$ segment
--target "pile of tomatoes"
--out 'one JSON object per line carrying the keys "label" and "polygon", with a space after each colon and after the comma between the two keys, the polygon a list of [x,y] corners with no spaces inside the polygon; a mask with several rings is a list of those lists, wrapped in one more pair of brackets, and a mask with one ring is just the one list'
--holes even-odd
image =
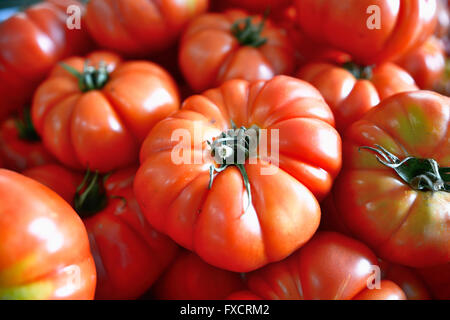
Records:
{"label": "pile of tomatoes", "polygon": [[0,23],[0,260],[0,299],[450,299],[450,123],[449,0],[162,0],[158,1],[138,0],[45,0],[27,7]]}

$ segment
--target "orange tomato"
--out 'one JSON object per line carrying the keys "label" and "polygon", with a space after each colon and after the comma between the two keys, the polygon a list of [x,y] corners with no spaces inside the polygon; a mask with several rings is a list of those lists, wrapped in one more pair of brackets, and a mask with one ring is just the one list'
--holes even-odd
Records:
{"label": "orange tomato", "polygon": [[192,21],[184,33],[180,44],[179,55],[179,64],[182,72],[188,84],[197,92],[217,86],[227,80],[238,78],[248,80],[270,79],[274,76],[280,74],[290,74],[294,67],[294,49],[283,29],[274,26],[269,20],[262,21],[260,16],[256,17],[248,16],[244,11],[236,10],[232,10],[222,13],[208,13],[200,16]]}
{"label": "orange tomato", "polygon": [[96,271],[94,261],[90,251],[88,236],[81,220],[70,206],[57,194],[41,184],[20,174],[8,170],[0,169],[0,292],[0,299],[23,299],[27,300],[36,299],[94,299],[96,280]]}
{"label": "orange tomato", "polygon": [[[288,76],[277,76],[270,80],[250,82],[243,80],[229,80],[220,87],[189,98],[184,102],[181,110],[157,124],[146,138],[141,149],[141,166],[136,176],[134,188],[137,199],[148,221],[159,231],[167,234],[182,246],[197,253],[205,262],[217,267],[238,272],[244,272],[256,269],[268,263],[283,259],[309,240],[318,227],[320,216],[319,200],[327,194],[340,168],[341,160],[341,144],[339,135],[333,126],[334,122],[331,111],[317,90],[306,82]],[[221,155],[221,139],[234,140],[233,133],[242,137],[247,131],[265,135],[257,153],[246,153],[248,158],[228,167],[221,166],[215,154]],[[239,130],[231,131],[234,123]]]}
{"label": "orange tomato", "polygon": [[21,109],[31,98],[34,90],[58,61],[70,55],[85,53],[91,46],[91,42],[85,28],[77,29],[69,29],[66,25],[67,17],[66,8],[73,3],[83,10],[85,10],[81,3],[75,0],[47,0],[42,3],[31,6],[27,10],[14,15],[0,24],[0,97],[0,120],[4,119],[13,112]]}
{"label": "orange tomato", "polygon": [[365,65],[377,64],[394,60],[421,45],[435,31],[437,5],[436,0],[331,0],[324,1],[310,0],[294,0],[298,11],[298,21],[303,30],[310,38],[333,46],[350,54],[355,62]]}
{"label": "orange tomato", "polygon": [[316,87],[321,93],[332,110],[336,121],[336,127],[339,132],[343,132],[351,124],[360,118],[368,111],[377,105],[381,101],[394,94],[407,91],[413,91],[418,89],[412,77],[403,69],[392,63],[385,63],[373,68],[362,68],[352,63],[346,63],[342,67],[327,63],[319,62],[313,62],[302,67],[297,74],[297,77],[310,83]]}
{"label": "orange tomato", "polygon": [[57,159],[67,166],[76,169],[87,168],[104,172],[128,166],[137,162],[139,146],[151,128],[159,121],[178,109],[179,105],[179,98],[176,85],[170,75],[156,64],[146,61],[135,61],[123,62],[116,54],[108,52],[94,52],[85,58],[73,57],[63,61],[66,69],[60,64],[53,70],[48,79],[39,86],[34,96],[32,108],[32,120],[46,147]]}
{"label": "orange tomato", "polygon": [[86,20],[87,28],[94,39],[101,47],[132,56],[141,56],[167,49],[177,41],[179,35],[190,19],[206,11],[208,6],[208,0],[170,0],[158,1],[136,0],[91,0],[87,5]]}

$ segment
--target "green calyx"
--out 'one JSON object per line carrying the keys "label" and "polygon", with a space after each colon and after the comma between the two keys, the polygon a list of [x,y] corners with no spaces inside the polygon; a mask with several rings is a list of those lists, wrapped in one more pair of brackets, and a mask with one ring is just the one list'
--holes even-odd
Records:
{"label": "green calyx", "polygon": [[434,192],[439,191],[450,192],[450,167],[440,167],[438,163],[433,159],[424,159],[412,157],[411,156],[401,160],[381,146],[375,145],[376,148],[364,146],[358,149],[367,149],[377,153],[376,157],[379,162],[395,171],[399,177],[413,189],[419,191],[430,191]]}
{"label": "green calyx", "polygon": [[341,66],[348,71],[356,78],[362,80],[362,79],[367,80],[371,80],[373,74],[373,70],[374,66],[361,66],[353,62],[349,61],[350,62],[346,62]]}
{"label": "green calyx", "polygon": [[24,117],[15,119],[15,125],[18,131],[19,138],[26,141],[33,142],[37,142],[41,140],[33,125],[29,108],[25,108],[23,111],[23,116]]}
{"label": "green calyx", "polygon": [[252,17],[248,17],[243,19],[236,20],[231,27],[231,31],[241,45],[247,46],[251,46],[257,48],[263,45],[267,42],[267,38],[261,36],[261,32],[263,31],[265,22],[267,18],[268,12],[266,11],[263,18],[259,24],[254,24],[252,21]]}
{"label": "green calyx", "polygon": [[82,92],[86,92],[92,90],[99,90],[103,88],[109,79],[109,73],[106,65],[102,60],[99,64],[98,68],[93,67],[89,65],[87,60],[81,73],[73,67],[63,63],[60,65],[67,71],[78,79],[79,88]]}
{"label": "green calyx", "polygon": [[81,184],[78,187],[74,199],[74,208],[79,215],[83,218],[89,217],[102,210],[107,206],[108,199],[104,185],[104,181],[106,180],[108,176],[102,178],[98,172],[99,171],[92,172],[88,169]]}
{"label": "green calyx", "polygon": [[232,121],[232,129],[223,132],[212,142],[208,141],[208,144],[211,150],[211,155],[219,166],[211,165],[210,168],[210,173],[209,190],[212,187],[215,176],[230,166],[236,166],[239,170],[243,178],[245,187],[248,195],[248,205],[246,211],[252,202],[251,197],[251,188],[248,176],[245,167],[246,161],[251,157],[257,157],[257,150],[259,134],[259,130],[255,125],[248,129],[244,127],[237,129],[234,123]]}

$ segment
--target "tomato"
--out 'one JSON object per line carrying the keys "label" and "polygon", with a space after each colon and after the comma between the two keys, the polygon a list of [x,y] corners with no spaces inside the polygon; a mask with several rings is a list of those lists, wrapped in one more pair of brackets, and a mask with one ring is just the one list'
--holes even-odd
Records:
{"label": "tomato", "polygon": [[162,1],[130,0],[125,1],[117,0],[91,0],[87,5],[86,22],[88,30],[97,43],[103,47],[123,54],[139,56],[157,52],[168,48],[176,42],[179,35],[189,21],[196,16],[207,10],[209,0],[166,0]]}
{"label": "tomato", "polygon": [[433,90],[437,87],[444,76],[446,59],[443,42],[433,36],[428,39],[424,44],[412,52],[409,53],[400,59],[397,63],[411,74],[420,88],[423,89]]}
{"label": "tomato", "polygon": [[182,251],[176,259],[154,286],[152,290],[154,298],[162,300],[223,300],[233,292],[240,290],[244,288],[244,284],[240,274],[213,267],[203,261],[196,255],[187,251]]}
{"label": "tomato", "polygon": [[74,206],[78,214],[82,217],[88,233],[92,253],[97,269],[97,278],[96,299],[133,299],[138,297],[150,287],[174,258],[178,247],[170,239],[154,230],[145,220],[134,197],[132,186],[135,173],[135,168],[124,169],[116,172],[104,178],[104,184],[97,174],[91,173],[81,191],[77,193],[77,188],[83,177],[56,164],[29,169],[23,174],[40,182],[54,190]]}
{"label": "tomato", "polygon": [[[327,194],[341,166],[341,143],[339,135],[333,126],[333,117],[331,111],[317,90],[306,82],[288,76],[277,76],[270,80],[250,82],[236,79],[225,82],[222,86],[188,98],[180,111],[163,120],[154,127],[142,145],[140,158],[141,166],[136,176],[134,188],[137,199],[148,221],[159,231],[167,234],[183,247],[195,252],[206,262],[217,267],[238,272],[246,272],[261,267],[267,263],[283,259],[310,239],[318,227],[320,216],[319,200]],[[235,141],[230,145],[223,146],[222,141]],[[245,155],[241,152],[242,148],[246,148]],[[223,154],[228,162],[222,161]],[[233,126],[240,129],[232,130]]]}
{"label": "tomato", "polygon": [[449,183],[450,149],[450,98],[428,91],[418,91],[397,94],[387,99],[348,128],[343,139],[343,167],[330,195],[336,207],[338,218],[353,235],[371,247],[380,258],[395,263],[418,268],[448,263],[450,259],[450,200]]}
{"label": "tomato", "polygon": [[62,198],[46,187],[22,175],[8,170],[0,169],[0,231],[0,299],[71,299],[93,299],[96,282],[96,273],[94,261],[89,248],[88,236],[82,222],[73,210]]}
{"label": "tomato", "polygon": [[399,265],[392,264],[385,261],[380,262],[382,274],[382,278],[389,280],[393,282],[399,286],[404,292],[408,300],[430,300],[431,296],[428,287],[418,272],[414,269],[406,267]]}
{"label": "tomato", "polygon": [[0,24],[0,84],[0,97],[0,120],[5,118],[10,113],[21,109],[31,98],[33,91],[58,60],[71,55],[83,53],[89,48],[91,44],[85,28],[77,29],[70,29],[66,27],[67,14],[65,9],[71,4],[75,4],[83,9],[82,5],[77,0],[45,0],[47,1],[29,7],[26,11],[16,14]]}
{"label": "tomato", "polygon": [[0,126],[0,155],[3,159],[3,163],[4,167],[19,172],[32,167],[54,162],[55,160],[44,147],[32,124],[28,108],[24,110],[23,119],[15,118],[12,117],[4,121]]}
{"label": "tomato", "polygon": [[364,68],[352,63],[345,63],[342,67],[327,63],[319,62],[313,62],[302,67],[296,75],[301,79],[307,81],[313,85],[321,92],[334,114],[338,131],[342,132],[351,124],[384,99],[396,93],[407,91],[417,90],[414,80],[407,72],[394,64],[390,63],[382,64],[373,68],[369,67]]}
{"label": "tomato", "polygon": [[421,269],[417,271],[421,275],[429,287],[435,299],[446,300],[450,300],[450,263]]}
{"label": "tomato", "polygon": [[217,86],[227,80],[236,78],[248,80],[270,79],[275,75],[292,73],[294,66],[294,50],[290,41],[284,31],[280,28],[276,27],[268,20],[261,20],[260,16],[254,17],[248,16],[244,11],[236,10],[231,10],[223,13],[208,13],[200,16],[192,21],[184,33],[180,44],[179,55],[179,65],[184,76],[189,85],[197,92]]}
{"label": "tomato", "polygon": [[298,24],[297,11],[293,5],[272,16],[272,19],[287,32],[289,38],[295,47],[295,51],[297,66],[302,66],[310,62],[315,61],[335,63],[343,63],[351,60],[350,55],[324,44],[318,43],[314,40],[310,38],[303,32]]}
{"label": "tomato", "polygon": [[66,60],[54,69],[48,79],[39,86],[34,96],[32,108],[32,120],[46,147],[57,159],[67,166],[76,169],[88,168],[105,172],[137,163],[139,146],[152,126],[179,108],[179,99],[176,85],[168,73],[158,65],[145,61],[136,61],[122,62],[116,54],[107,52],[94,52],[85,58],[73,57]]}
{"label": "tomato", "polygon": [[270,10],[270,13],[280,10],[288,6],[293,0],[212,0],[213,4],[215,4],[220,8],[241,8],[247,10],[251,12],[257,12],[262,13],[266,11],[266,10]]}
{"label": "tomato", "polygon": [[246,275],[248,290],[233,295],[229,298],[236,299],[252,299],[261,298],[267,300],[394,300],[401,300],[406,299],[404,292],[391,281],[383,280],[377,285],[376,269],[377,259],[371,250],[362,243],[351,238],[334,232],[318,232],[308,243],[284,260],[269,265]]}
{"label": "tomato", "polygon": [[311,0],[296,0],[295,3],[298,10],[298,21],[304,32],[313,39],[333,46],[350,54],[355,62],[366,65],[390,61],[400,57],[409,51],[422,44],[434,31],[436,23],[436,0],[350,0],[346,1],[338,0],[323,1]]}

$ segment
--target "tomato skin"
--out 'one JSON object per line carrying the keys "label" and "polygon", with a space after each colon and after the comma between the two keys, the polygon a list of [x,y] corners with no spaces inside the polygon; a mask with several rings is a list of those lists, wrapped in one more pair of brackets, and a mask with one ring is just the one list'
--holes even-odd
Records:
{"label": "tomato skin", "polygon": [[343,168],[330,194],[334,201],[339,219],[350,231],[353,236],[363,241],[373,249],[380,258],[395,263],[417,268],[447,263],[450,259],[450,213],[448,209],[450,194],[443,191],[429,192],[415,191],[407,184],[391,169],[379,163],[371,152],[364,150],[358,151],[359,147],[381,145],[402,160],[408,155],[420,158],[431,158],[437,161],[441,167],[448,167],[450,163],[449,127],[450,115],[450,98],[428,91],[417,91],[398,94],[387,99],[347,129],[343,139]]}
{"label": "tomato skin", "polygon": [[[105,208],[91,216],[83,218],[84,223],[90,240],[91,250],[97,269],[97,283],[95,299],[135,299],[144,293],[156,280],[175,257],[178,248],[170,239],[154,230],[144,219],[133,194],[132,185],[136,169],[128,168],[113,173],[104,181],[109,203]],[[82,175],[68,170],[61,166],[55,165],[50,165],[33,168],[24,172],[25,175],[38,181],[49,187],[66,199],[69,203],[73,203],[76,190],[82,179]]]}
{"label": "tomato skin", "polygon": [[[306,82],[288,76],[277,76],[268,81],[229,80],[220,87],[189,98],[184,102],[181,110],[157,124],[148,135],[141,148],[141,166],[136,176],[134,188],[137,199],[148,221],[159,231],[167,234],[182,246],[196,253],[205,261],[214,266],[236,272],[246,272],[260,267],[270,262],[281,260],[306,242],[314,233],[319,223],[320,211],[317,201],[327,194],[334,178],[340,170],[341,154],[340,138],[333,126],[334,121],[331,112],[318,91]],[[270,154],[253,164],[245,163],[252,191],[252,202],[244,213],[248,199],[241,175],[237,167],[233,166],[218,174],[209,190],[210,166],[215,164],[206,143],[230,127],[232,119],[238,127],[255,125],[268,131],[267,140],[270,144],[272,130],[279,129],[279,171],[274,166],[276,159]],[[185,163],[175,164],[172,157],[180,143],[171,139],[175,129],[184,130],[194,139],[190,139],[183,145],[192,149],[190,159],[192,164]],[[271,175],[261,173],[264,168],[277,172]],[[203,159],[194,163],[194,158],[202,155]],[[267,164],[267,157],[274,165]]]}
{"label": "tomato skin", "polygon": [[76,0],[45,0],[47,1],[32,6],[25,11],[15,15],[0,24],[0,74],[0,97],[0,120],[4,119],[11,113],[19,110],[31,99],[33,91],[57,62],[63,58],[71,55],[84,53],[90,48],[91,42],[85,28],[69,30],[66,26],[66,7],[70,4],[75,4],[82,8],[84,7]]}
{"label": "tomato skin", "polygon": [[266,266],[247,275],[247,284],[249,291],[229,296],[233,299],[243,299],[259,297],[266,300],[338,300],[363,299],[365,300],[394,299],[404,300],[405,296],[402,290],[392,282],[385,280],[381,281],[381,289],[369,289],[368,285],[373,275],[373,266],[377,265],[377,259],[368,247],[356,240],[335,232],[318,232],[308,243],[284,260]]}
{"label": "tomato skin", "polygon": [[105,86],[100,90],[80,91],[77,78],[59,66],[55,67],[48,79],[41,84],[35,93],[31,110],[33,122],[47,149],[60,161],[67,166],[77,170],[87,168],[106,172],[134,164],[137,160],[139,146],[152,126],[179,108],[179,98],[176,84],[168,73],[158,65],[145,61],[134,61],[124,62],[114,53],[100,51],[90,54],[85,58],[73,57],[63,61],[81,72],[86,59],[95,67],[102,60],[113,69]]}
{"label": "tomato skin", "polygon": [[372,75],[370,79],[358,79],[347,70],[341,67],[327,63],[317,62],[313,62],[302,67],[297,74],[298,78],[307,81],[313,85],[319,90],[334,113],[337,128],[339,132],[344,132],[347,127],[360,118],[367,112],[374,107],[381,101],[394,94],[401,92],[418,90],[413,78],[404,70],[392,63],[387,63],[379,65],[372,69]]}
{"label": "tomato skin", "polygon": [[96,282],[96,273],[94,261],[89,248],[88,236],[82,222],[71,207],[58,195],[46,187],[22,175],[8,170],[0,169],[0,193],[1,197],[0,218],[0,277],[0,299],[93,299]]}
{"label": "tomato skin", "polygon": [[[231,30],[233,24],[236,20],[247,18],[248,14],[240,10],[230,10],[223,13],[209,13],[201,15],[192,21],[183,34],[179,51],[179,65],[186,80],[194,91],[199,92],[219,85],[225,81],[236,78],[250,81],[263,79],[267,80],[278,74],[289,74],[293,72],[294,64],[294,50],[288,38],[281,28],[276,27],[266,19],[261,36],[267,39],[266,43],[258,47],[241,44],[233,34]],[[261,16],[253,17],[253,23],[259,23]]]}
{"label": "tomato skin", "polygon": [[445,70],[446,56],[443,43],[438,39],[432,36],[420,47],[401,58],[397,63],[411,74],[420,88],[422,89],[431,90],[435,89],[444,76]]}
{"label": "tomato skin", "polygon": [[41,141],[29,141],[20,138],[15,122],[15,118],[9,118],[0,125],[0,155],[3,159],[3,166],[8,169],[20,172],[26,169],[50,163],[55,162],[54,157],[46,150]]}
{"label": "tomato skin", "polygon": [[433,296],[433,298],[443,300],[450,300],[450,263],[440,265],[416,270],[422,277],[430,289]]}
{"label": "tomato skin", "polygon": [[270,10],[270,13],[281,10],[289,5],[293,0],[212,0],[213,4],[216,4],[219,8],[241,8],[250,12],[254,12],[263,13],[267,10]]}
{"label": "tomato skin", "polygon": [[152,290],[154,298],[161,300],[222,300],[232,293],[244,288],[244,284],[240,274],[213,267],[203,261],[196,255],[187,251],[182,251],[173,262],[154,286]]}
{"label": "tomato skin", "polygon": [[399,265],[389,263],[385,261],[381,261],[380,264],[382,272],[382,278],[389,280],[393,282],[399,286],[404,292],[408,300],[430,300],[431,298],[430,292],[426,284],[420,275],[417,270]]}
{"label": "tomato skin", "polygon": [[[409,1],[395,0],[351,0],[347,1],[335,0],[328,1],[306,0],[296,0],[295,3],[298,10],[298,21],[305,33],[312,38],[333,46],[350,54],[355,62],[365,65],[369,65],[394,60],[420,45],[433,33],[436,25],[436,15],[437,5],[436,0],[413,0]],[[378,5],[381,20],[380,28],[371,29],[367,26],[374,12],[367,12],[370,6]]]}
{"label": "tomato skin", "polygon": [[92,0],[87,5],[86,22],[88,30],[97,43],[102,47],[129,56],[143,56],[166,49],[175,43],[182,30],[191,19],[207,10],[209,1],[205,0],[166,0],[162,1],[130,0],[126,1],[114,0]]}

